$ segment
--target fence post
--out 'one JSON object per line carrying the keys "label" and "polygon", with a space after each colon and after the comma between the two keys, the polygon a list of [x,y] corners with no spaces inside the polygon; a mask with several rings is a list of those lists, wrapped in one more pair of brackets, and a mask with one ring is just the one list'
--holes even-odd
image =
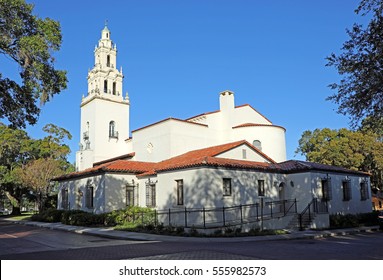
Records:
{"label": "fence post", "polygon": [[285,217],[286,215],[286,200],[283,200],[283,211]]}
{"label": "fence post", "polygon": [[303,231],[302,216],[302,214],[299,214],[298,218],[299,216],[299,227],[300,231]]}
{"label": "fence post", "polygon": [[223,211],[223,226],[226,226],[225,219],[225,208],[224,205],[222,209]]}
{"label": "fence post", "polygon": [[242,203],[240,206],[240,214],[241,222],[241,226],[243,223],[243,216],[242,207]]}
{"label": "fence post", "polygon": [[187,209],[185,206],[185,214],[184,218],[185,224],[185,228],[189,227],[187,225]]}
{"label": "fence post", "polygon": [[205,230],[206,228],[206,220],[205,211],[205,207],[203,207],[203,223]]}
{"label": "fence post", "polygon": [[256,208],[256,212],[257,222],[259,219],[259,204],[257,203],[255,204]]}
{"label": "fence post", "polygon": [[297,213],[297,201],[295,197],[294,201],[295,207],[295,213]]}
{"label": "fence post", "polygon": [[170,227],[171,225],[171,210],[169,207],[168,212],[168,223]]}
{"label": "fence post", "polygon": [[270,207],[271,214],[271,218],[273,218],[273,203],[274,205],[273,201],[270,202],[271,208]]}

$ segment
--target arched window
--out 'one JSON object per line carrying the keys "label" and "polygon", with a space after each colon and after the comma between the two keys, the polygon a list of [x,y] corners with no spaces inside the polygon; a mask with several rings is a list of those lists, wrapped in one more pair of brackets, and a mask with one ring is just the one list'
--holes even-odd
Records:
{"label": "arched window", "polygon": [[258,150],[262,151],[262,146],[261,141],[258,140],[254,140],[253,142],[253,146],[257,148]]}
{"label": "arched window", "polygon": [[110,55],[107,55],[107,67],[110,67]]}
{"label": "arched window", "polygon": [[114,121],[110,121],[109,126],[109,137],[112,138],[118,138],[118,132],[116,130],[116,126]]}
{"label": "arched window", "polygon": [[108,91],[108,84],[107,80],[104,80],[104,93],[107,93]]}

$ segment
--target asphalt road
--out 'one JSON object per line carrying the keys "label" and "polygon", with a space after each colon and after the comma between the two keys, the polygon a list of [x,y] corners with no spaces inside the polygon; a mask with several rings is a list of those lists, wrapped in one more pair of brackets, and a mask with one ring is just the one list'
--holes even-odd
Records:
{"label": "asphalt road", "polygon": [[383,232],[377,232],[318,239],[283,240],[262,242],[258,241],[234,242],[229,239],[222,242],[162,242],[117,240],[93,236],[33,227],[0,220],[0,260],[111,260],[134,259],[165,260],[240,260],[244,259],[263,260],[383,260]]}

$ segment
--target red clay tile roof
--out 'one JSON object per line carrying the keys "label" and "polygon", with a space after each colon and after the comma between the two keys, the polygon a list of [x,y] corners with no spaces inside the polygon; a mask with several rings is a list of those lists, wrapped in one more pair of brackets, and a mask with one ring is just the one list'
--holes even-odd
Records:
{"label": "red clay tile roof", "polygon": [[135,155],[134,151],[133,153],[131,153],[127,154],[112,158],[105,160],[97,162],[96,161],[93,165],[93,167],[106,163],[114,161],[121,159],[123,159],[124,160],[133,158]]}
{"label": "red clay tile roof", "polygon": [[176,170],[201,166],[208,166],[228,168],[245,169],[284,174],[299,173],[313,171],[331,172],[349,174],[353,174],[365,176],[369,176],[368,173],[346,169],[345,168],[303,161],[291,160],[280,163],[276,163],[270,159],[270,163],[264,162],[258,162],[223,158],[215,157],[221,154],[244,144],[253,149],[261,155],[263,154],[255,148],[245,140],[235,142],[201,149],[192,151],[186,153],[157,163],[126,160],[117,160],[98,165],[94,167],[78,172],[71,173],[52,180],[59,181],[86,176],[109,172],[131,173],[140,176],[145,176],[154,175],[161,172]]}
{"label": "red clay tile roof", "polygon": [[101,173],[110,172],[117,172],[137,174],[143,173],[152,169],[156,163],[125,160],[114,160],[116,161],[109,162],[95,166],[91,168],[86,169],[82,171],[69,173],[53,179],[51,180],[56,181],[60,181],[68,179],[75,178],[92,175]]}
{"label": "red clay tile roof", "polygon": [[307,171],[323,171],[328,172],[343,173],[361,175],[370,176],[370,174],[366,172],[359,171],[347,169],[342,167],[323,164],[311,162],[295,160],[291,160],[283,162],[277,164],[281,170],[285,173],[299,173]]}

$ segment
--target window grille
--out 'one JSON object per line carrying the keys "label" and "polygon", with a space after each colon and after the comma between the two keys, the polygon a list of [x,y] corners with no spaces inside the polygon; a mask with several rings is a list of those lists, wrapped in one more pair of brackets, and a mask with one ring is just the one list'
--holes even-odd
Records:
{"label": "window grille", "polygon": [[183,180],[176,180],[177,186],[177,205],[184,205],[184,189]]}
{"label": "window grille", "polygon": [[223,178],[223,195],[226,196],[231,196],[232,194],[232,179],[230,178]]}
{"label": "window grille", "polygon": [[86,202],[86,207],[89,208],[93,208],[94,206],[94,187],[90,186],[89,185],[86,189],[86,198],[85,196]]}
{"label": "window grille", "polygon": [[146,206],[149,207],[156,207],[156,187],[155,183],[147,183],[146,186]]}
{"label": "window grille", "polygon": [[321,179],[322,195],[322,201],[330,201],[332,198],[331,178]]}
{"label": "window grille", "polygon": [[368,183],[367,182],[363,182],[361,183],[360,184],[360,188],[361,200],[363,200],[363,201],[368,199],[369,197],[368,187]]}
{"label": "window grille", "polygon": [[265,189],[264,180],[258,180],[258,196],[265,196]]}
{"label": "window grille", "polygon": [[350,180],[346,180],[342,182],[343,197],[343,201],[350,201],[352,198],[351,181]]}
{"label": "window grille", "polygon": [[61,203],[62,209],[67,210],[69,209],[68,191],[68,189],[64,188],[63,188],[61,191],[62,200]]}

